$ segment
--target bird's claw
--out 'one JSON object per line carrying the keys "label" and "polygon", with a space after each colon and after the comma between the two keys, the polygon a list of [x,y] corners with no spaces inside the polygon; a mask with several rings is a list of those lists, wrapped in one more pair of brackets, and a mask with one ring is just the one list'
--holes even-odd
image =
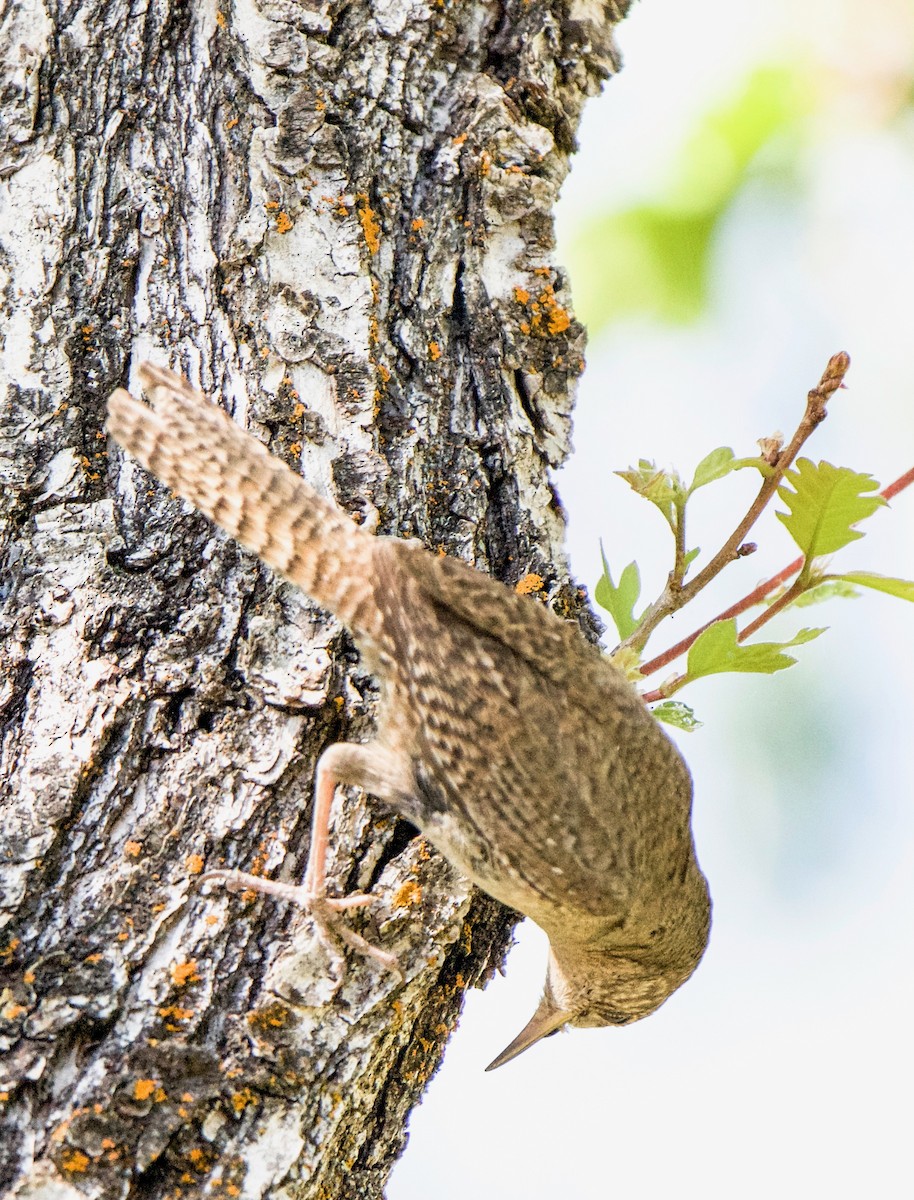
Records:
{"label": "bird's claw", "polygon": [[337,898],[315,893],[306,885],[294,885],[235,870],[213,870],[201,875],[199,881],[217,883],[232,892],[252,890],[292,902],[305,910],[313,921],[320,941],[335,953],[340,941],[368,958],[372,959],[397,976],[403,978],[396,956],[382,950],[345,925],[339,915],[350,909],[368,906],[375,900],[371,895],[357,894]]}

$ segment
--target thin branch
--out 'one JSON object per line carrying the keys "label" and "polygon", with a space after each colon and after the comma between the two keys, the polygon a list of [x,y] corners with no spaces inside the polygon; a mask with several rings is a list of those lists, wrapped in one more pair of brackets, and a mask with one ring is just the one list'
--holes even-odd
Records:
{"label": "thin branch", "polygon": [[748,638],[780,612],[789,606],[800,595],[807,589],[807,583],[802,574],[795,579],[793,584],[765,610],[737,634],[737,641],[742,642]]}
{"label": "thin branch", "polygon": [[683,579],[686,569],[685,565],[686,545],[685,520],[686,503],[682,502],[676,505],[676,527],[674,532],[675,540],[675,556],[673,574],[671,582],[675,588],[681,589]]}
{"label": "thin branch", "polygon": [[914,468],[912,468],[890,484],[880,492],[880,496],[887,501],[891,500],[897,494],[909,486],[914,482]]}
{"label": "thin branch", "polygon": [[719,551],[694,579],[680,587],[671,587],[669,582],[658,600],[648,609],[637,629],[619,647],[642,649],[653,631],[669,615],[681,608],[710,583],[725,566],[736,559],[748,533],[772,498],[783,478],[805,442],[820,423],[825,419],[827,402],[838,388],[843,387],[843,379],[850,365],[849,355],[843,351],[832,356],[817,386],[808,393],[806,411],[788,446],[780,452],[771,472],[764,480],[755,499],[744,517]]}

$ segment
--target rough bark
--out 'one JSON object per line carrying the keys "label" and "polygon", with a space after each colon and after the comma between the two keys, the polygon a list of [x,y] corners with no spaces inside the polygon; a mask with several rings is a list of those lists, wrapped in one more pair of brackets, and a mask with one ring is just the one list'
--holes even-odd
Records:
{"label": "rough bark", "polygon": [[340,890],[372,886],[379,899],[366,920],[403,961],[406,983],[352,957],[341,981],[302,913],[269,900],[203,893],[193,881],[204,866],[227,865],[298,878],[306,858],[312,764],[330,740],[368,735],[375,695],[344,630],[176,501],[105,441],[104,400],[143,356],[182,369],[344,507],[538,592],[564,616],[581,616],[581,598],[562,566],[562,514],[546,472],[567,454],[571,400],[584,346],[554,254],[552,212],[583,103],[613,66],[611,28],[626,6],[577,0],[374,1],[238,0],[232,5],[19,2],[1,9],[0,287],[3,296],[0,683],[2,826],[0,833],[0,1187],[20,1196],[377,1197],[404,1142],[404,1121],[438,1063],[467,987],[488,978],[510,940],[511,914],[478,895],[417,837],[363,796],[350,795],[336,822],[333,879]]}

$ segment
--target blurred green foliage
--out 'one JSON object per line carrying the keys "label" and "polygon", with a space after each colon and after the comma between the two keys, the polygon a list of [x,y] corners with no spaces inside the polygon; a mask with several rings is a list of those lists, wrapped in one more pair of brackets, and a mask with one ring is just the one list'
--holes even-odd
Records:
{"label": "blurred green foliage", "polygon": [[644,315],[679,324],[699,317],[707,304],[710,264],[715,232],[741,187],[750,178],[764,178],[768,184],[784,189],[794,186],[808,116],[814,106],[807,72],[788,66],[770,66],[757,69],[746,81],[740,93],[715,110],[708,112],[689,138],[663,194],[633,207],[600,215],[584,223],[570,247],[568,265],[575,283],[575,310],[593,334],[620,317]]}

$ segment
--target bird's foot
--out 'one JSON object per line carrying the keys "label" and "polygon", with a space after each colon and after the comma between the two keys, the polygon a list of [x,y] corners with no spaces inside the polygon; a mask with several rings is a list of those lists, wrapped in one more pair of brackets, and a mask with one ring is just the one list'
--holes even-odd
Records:
{"label": "bird's foot", "polygon": [[402,973],[396,956],[382,950],[351,929],[342,921],[341,916],[346,910],[370,905],[375,899],[371,896],[357,893],[342,898],[330,897],[316,893],[304,885],[294,885],[235,870],[212,870],[200,876],[200,883],[211,882],[220,884],[232,892],[252,890],[287,900],[303,908],[311,917],[320,941],[333,953],[337,953],[340,941],[366,957],[372,959],[402,979]]}

